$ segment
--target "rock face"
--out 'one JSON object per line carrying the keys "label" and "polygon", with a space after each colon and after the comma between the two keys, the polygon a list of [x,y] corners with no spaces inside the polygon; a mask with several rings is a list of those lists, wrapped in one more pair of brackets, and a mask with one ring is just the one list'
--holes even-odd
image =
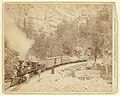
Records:
{"label": "rock face", "polygon": [[88,78],[100,77],[100,71],[96,70],[76,70],[75,73],[75,77],[79,77]]}

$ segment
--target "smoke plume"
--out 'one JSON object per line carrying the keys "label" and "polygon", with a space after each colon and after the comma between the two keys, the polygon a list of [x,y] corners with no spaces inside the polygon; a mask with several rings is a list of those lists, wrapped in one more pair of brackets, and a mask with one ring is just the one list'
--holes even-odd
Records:
{"label": "smoke plume", "polygon": [[4,22],[5,20],[4,26],[5,24],[4,28],[4,31],[5,41],[7,41],[7,44],[9,48],[18,52],[20,56],[21,59],[25,59],[25,57],[29,48],[32,46],[33,42],[33,40],[29,40],[31,39],[26,38],[26,34],[21,31],[15,24],[15,23],[14,19],[10,18],[11,17],[6,16]]}

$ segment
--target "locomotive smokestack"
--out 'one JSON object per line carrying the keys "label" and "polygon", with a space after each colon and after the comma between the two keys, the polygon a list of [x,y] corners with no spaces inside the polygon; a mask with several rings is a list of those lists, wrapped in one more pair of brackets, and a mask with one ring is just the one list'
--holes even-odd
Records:
{"label": "locomotive smokestack", "polygon": [[24,61],[25,60],[18,60],[18,61],[21,65]]}

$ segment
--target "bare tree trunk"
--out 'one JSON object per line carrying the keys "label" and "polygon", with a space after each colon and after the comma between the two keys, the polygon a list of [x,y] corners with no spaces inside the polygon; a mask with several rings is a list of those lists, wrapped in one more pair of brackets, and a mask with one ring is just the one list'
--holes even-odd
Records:
{"label": "bare tree trunk", "polygon": [[107,78],[108,76],[108,67],[106,63],[108,62],[106,62],[107,60],[104,50],[103,52],[103,57],[105,69],[106,75]]}
{"label": "bare tree trunk", "polygon": [[106,63],[105,65],[106,73],[106,77],[108,77],[108,67]]}
{"label": "bare tree trunk", "polygon": [[95,49],[94,58],[94,66],[96,69],[96,63],[97,53],[97,49],[96,51],[97,47],[95,45]]}
{"label": "bare tree trunk", "polygon": [[96,51],[97,48],[95,46],[95,61],[96,63],[97,53],[97,49]]}
{"label": "bare tree trunk", "polygon": [[63,54],[61,57],[61,63],[62,65]]}

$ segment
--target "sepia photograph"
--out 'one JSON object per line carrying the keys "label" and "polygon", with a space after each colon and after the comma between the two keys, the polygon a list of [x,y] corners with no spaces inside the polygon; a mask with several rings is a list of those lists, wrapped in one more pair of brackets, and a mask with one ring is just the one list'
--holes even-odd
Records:
{"label": "sepia photograph", "polygon": [[53,2],[48,2],[44,3],[40,2],[36,3],[24,2],[4,2],[3,5],[3,65],[2,63],[3,68],[2,72],[3,78],[2,84],[4,93],[66,93],[113,93],[117,91],[117,86],[116,82],[117,78],[117,42],[116,44],[117,36],[117,19],[115,9],[115,4],[111,2],[112,3],[87,3],[61,2],[57,3]]}

